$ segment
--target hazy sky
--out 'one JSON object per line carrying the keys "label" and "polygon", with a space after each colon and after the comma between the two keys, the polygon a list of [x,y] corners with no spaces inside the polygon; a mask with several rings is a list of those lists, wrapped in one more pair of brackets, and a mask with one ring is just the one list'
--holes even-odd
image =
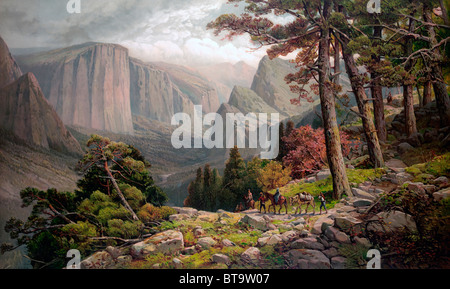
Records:
{"label": "hazy sky", "polygon": [[247,36],[239,37],[234,42],[222,41],[220,37],[214,37],[212,31],[206,30],[206,24],[222,14],[227,13],[241,14],[242,9],[226,3],[226,0],[80,0],[81,6],[81,14],[69,14],[65,8],[69,0],[0,0],[0,36],[4,38],[10,48],[49,47],[63,47],[90,41],[116,43],[129,48],[131,55],[146,61],[162,61],[188,65],[224,62],[230,62],[234,63],[242,60],[256,67],[261,57],[265,55],[264,49],[253,53],[249,50],[252,46]]}

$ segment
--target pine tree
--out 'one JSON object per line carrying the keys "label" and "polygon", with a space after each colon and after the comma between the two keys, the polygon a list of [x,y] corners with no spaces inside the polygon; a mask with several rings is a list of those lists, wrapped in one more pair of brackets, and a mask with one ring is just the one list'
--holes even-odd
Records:
{"label": "pine tree", "polygon": [[225,193],[222,197],[223,205],[229,208],[231,205],[232,209],[242,198],[245,192],[244,183],[245,183],[246,167],[245,163],[239,152],[238,146],[234,146],[230,151],[229,159],[226,162],[224,171],[224,175],[222,185],[223,189],[227,191]]}

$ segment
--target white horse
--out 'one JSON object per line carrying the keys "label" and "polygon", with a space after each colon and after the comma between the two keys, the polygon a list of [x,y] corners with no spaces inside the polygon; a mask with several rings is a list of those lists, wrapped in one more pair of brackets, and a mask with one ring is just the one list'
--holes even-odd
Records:
{"label": "white horse", "polygon": [[297,214],[297,211],[299,211],[300,215],[302,210],[301,207],[303,204],[307,204],[305,211],[305,213],[306,215],[309,205],[311,205],[313,209],[313,214],[315,214],[315,206],[314,197],[310,194],[306,192],[301,192],[303,193],[298,193],[294,196],[289,199],[291,207],[294,203],[297,203],[298,205],[294,214]]}

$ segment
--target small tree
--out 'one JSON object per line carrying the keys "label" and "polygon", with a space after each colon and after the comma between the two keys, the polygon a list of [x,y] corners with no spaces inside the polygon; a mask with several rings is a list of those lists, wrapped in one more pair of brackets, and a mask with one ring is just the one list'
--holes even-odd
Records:
{"label": "small tree", "polygon": [[[294,178],[302,178],[309,174],[314,173],[322,169],[323,166],[327,164],[325,141],[324,132],[322,128],[312,129],[311,126],[307,125],[294,130],[289,137],[284,137],[288,151],[287,156],[283,159],[284,165],[292,168],[291,176]],[[352,143],[349,139],[348,135],[344,132],[340,132],[340,135],[343,155],[346,157],[351,153]],[[358,143],[354,143],[355,147],[357,147]]]}
{"label": "small tree", "polygon": [[291,175],[291,170],[289,167],[283,168],[281,163],[275,161],[271,161],[262,169],[261,173],[258,178],[258,183],[263,187],[263,191],[267,192],[276,188],[281,187],[287,184],[291,180],[290,173]]}
{"label": "small tree", "polygon": [[103,169],[106,173],[122,203],[126,209],[130,212],[134,220],[140,220],[127,201],[119,187],[115,177],[112,172],[116,172],[126,178],[120,170],[112,171],[111,166],[114,164],[120,167],[125,171],[129,173],[133,171],[142,171],[146,168],[143,163],[135,160],[130,157],[126,157],[124,156],[131,153],[131,149],[126,144],[119,142],[112,142],[107,138],[96,135],[92,135],[90,139],[88,140],[87,145],[89,149],[82,160],[80,160],[79,165],[82,169],[86,171],[93,166]]}

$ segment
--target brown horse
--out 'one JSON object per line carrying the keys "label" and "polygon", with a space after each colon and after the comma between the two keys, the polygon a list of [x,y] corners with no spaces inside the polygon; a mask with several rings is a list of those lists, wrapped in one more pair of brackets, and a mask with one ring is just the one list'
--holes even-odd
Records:
{"label": "brown horse", "polygon": [[255,201],[252,199],[248,200],[248,196],[246,195],[243,197],[245,205],[245,209],[250,209],[250,208],[254,209],[255,207]]}
{"label": "brown horse", "polygon": [[303,193],[298,193],[294,196],[290,198],[289,199],[290,204],[291,206],[295,203],[299,204],[298,205],[294,214],[297,214],[298,209],[299,210],[300,215],[302,210],[301,207],[304,203],[305,204],[307,205],[305,209],[305,213],[306,215],[309,206],[311,205],[313,209],[313,214],[315,214],[315,206],[314,197],[310,194],[306,192],[301,192]]}
{"label": "brown horse", "polygon": [[286,215],[288,213],[287,202],[286,198],[283,196],[281,194],[278,200],[278,203],[275,202],[275,196],[267,192],[264,193],[265,198],[271,201],[271,203],[268,208],[268,212],[270,213],[270,208],[273,207],[274,209],[274,213],[276,213],[276,205],[278,205],[280,206],[278,212],[280,214],[281,214],[281,210],[283,205],[284,205],[286,211]]}
{"label": "brown horse", "polygon": [[236,207],[234,211],[236,213],[238,213],[245,210],[245,208],[242,202],[240,202]]}

